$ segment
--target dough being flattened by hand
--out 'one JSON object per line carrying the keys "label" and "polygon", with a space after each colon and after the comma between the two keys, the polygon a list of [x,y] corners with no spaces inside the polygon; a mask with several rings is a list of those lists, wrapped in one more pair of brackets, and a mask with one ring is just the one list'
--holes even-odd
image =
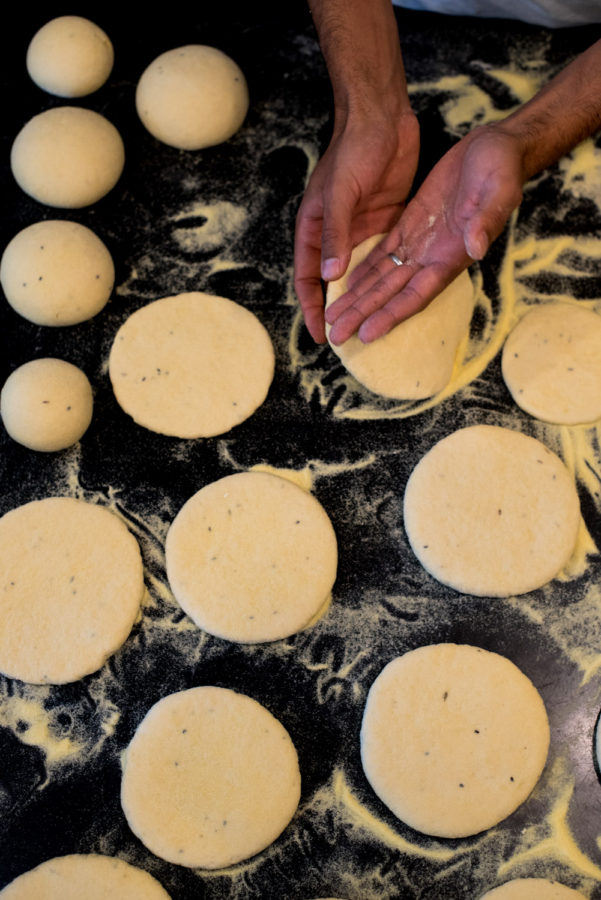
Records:
{"label": "dough being flattened by hand", "polygon": [[531,878],[513,880],[493,889],[482,896],[479,900],[586,900],[583,894],[558,882],[545,879]]}
{"label": "dough being flattened by hand", "polygon": [[105,900],[109,897],[113,900],[169,900],[169,895],[150,874],[119,859],[97,854],[73,854],[53,858],[16,878],[0,892],[1,900],[80,900],[84,897],[88,900]]}
{"label": "dough being flattened by hand", "polygon": [[270,712],[252,698],[225,688],[202,686],[170,695],[153,706],[139,726],[126,752],[121,793],[121,802],[130,827],[145,845],[158,856],[179,865],[212,869],[231,865],[255,855],[273,842],[293,818],[300,798],[300,775],[296,750],[286,730]]}
{"label": "dough being flattened by hand", "polygon": [[109,372],[116,398],[122,408],[139,424],[153,431],[182,438],[208,437],[226,432],[249,417],[265,399],[274,374],[274,353],[269,334],[253,313],[231,300],[199,292],[190,292],[154,301],[131,315],[117,332],[109,358]]}
{"label": "dough being flattened by hand", "polygon": [[35,684],[61,684],[77,680],[97,670],[125,641],[138,614],[144,591],[142,562],[137,542],[120,519],[106,508],[67,497],[52,497],[28,503],[5,514],[0,520],[0,670],[5,675]]}
{"label": "dough being flattened by hand", "polygon": [[176,599],[199,627],[225,639],[243,642],[273,641],[290,635],[304,628],[324,605],[336,577],[337,553],[336,538],[330,521],[323,508],[313,496],[284,478],[262,472],[246,472],[228,476],[203,488],[187,502],[177,515],[167,535],[166,560],[168,578]]}
{"label": "dough being flattened by hand", "polygon": [[530,680],[507,658],[476,647],[449,643],[421,647],[391,661],[372,684],[366,704],[361,731],[361,754],[364,771],[375,792],[399,819],[424,834],[455,839],[476,834],[497,824],[513,812],[532,791],[544,767],[549,747],[549,725],[543,701]]}
{"label": "dough being flattened by hand", "polygon": [[530,310],[515,327],[505,342],[502,358],[503,378],[517,405],[530,414],[544,421],[567,425],[589,423],[601,417],[601,316],[578,305],[566,303],[548,303]]}
{"label": "dough being flattened by hand", "polygon": [[404,524],[413,551],[424,568],[438,580],[464,593],[482,596],[510,596],[539,588],[555,577],[568,562],[576,544],[580,521],[579,500],[573,480],[562,461],[538,440],[506,428],[480,425],[461,429],[438,442],[415,467],[407,483],[404,501]]}
{"label": "dough being flattened by hand", "polygon": [[[362,384],[374,393],[393,399],[423,399],[441,391],[451,378],[458,345],[467,332],[474,308],[474,291],[469,275],[464,271],[421,312],[400,323],[385,336],[369,344],[363,344],[356,334],[341,345],[330,345],[348,371]],[[364,241],[353,250],[348,270],[342,278],[329,284],[327,289],[326,308],[347,290],[349,274],[384,236],[377,235]]]}

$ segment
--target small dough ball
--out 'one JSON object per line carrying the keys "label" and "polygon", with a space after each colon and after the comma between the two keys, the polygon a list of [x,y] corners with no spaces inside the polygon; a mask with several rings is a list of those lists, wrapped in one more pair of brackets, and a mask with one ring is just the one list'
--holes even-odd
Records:
{"label": "small dough ball", "polygon": [[0,279],[6,298],[15,311],[35,324],[47,326],[61,326],[77,324],[93,317],[105,306],[113,288],[115,273],[112,257],[103,242],[88,228],[72,221],[48,220],[31,225],[19,232],[6,247],[0,263]]}
{"label": "small dough ball", "polygon": [[88,19],[78,16],[67,15],[52,19],[35,34],[28,48],[26,60],[27,69],[32,80],[43,90],[61,97],[82,97],[95,91],[104,84],[112,70],[114,55],[112,44],[105,32]]}
{"label": "small dough ball", "polygon": [[25,192],[41,203],[61,208],[79,208],[92,204],[107,194],[117,182],[123,169],[125,156],[123,142],[116,128],[103,116],[88,109],[65,106],[50,109],[35,116],[25,124],[14,141],[11,152],[11,168],[16,181]]}
{"label": "small dough ball", "polygon": [[479,900],[585,900],[584,895],[558,882],[545,879],[530,878],[514,879],[495,888],[483,895]]}
{"label": "small dough ball", "polygon": [[136,107],[142,123],[153,136],[164,143],[180,149],[195,150],[219,144],[227,140],[240,128],[248,110],[249,100],[245,77],[236,63],[219,49],[203,45],[189,45],[165,52],[155,59],[142,74],[136,92]]}
{"label": "small dough ball", "polygon": [[0,892],[1,900],[34,900],[39,897],[48,900],[79,900],[84,897],[88,900],[105,900],[109,897],[113,900],[169,900],[169,895],[150,874],[119,859],[96,854],[73,854],[48,860],[17,877]]}
{"label": "small dough ball", "polygon": [[0,412],[6,430],[13,439],[32,450],[50,452],[65,449],[78,441],[86,431],[92,419],[93,401],[91,386],[84,372],[76,366],[60,359],[44,358],[31,361],[21,366],[10,375],[0,393]]}

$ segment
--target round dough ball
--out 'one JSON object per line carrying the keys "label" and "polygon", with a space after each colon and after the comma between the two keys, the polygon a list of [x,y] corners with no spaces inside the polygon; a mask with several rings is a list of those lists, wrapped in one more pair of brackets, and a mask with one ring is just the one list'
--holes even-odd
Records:
{"label": "round dough ball", "polygon": [[121,519],[103,507],[67,497],[51,497],[16,508],[0,518],[0,618],[3,624],[0,634],[0,670],[5,676],[36,684],[61,684],[75,681],[97,670],[125,641],[138,614],[144,591],[142,562],[138,544]]}
{"label": "round dough ball", "polygon": [[584,895],[558,882],[545,879],[531,878],[513,880],[493,889],[482,896],[479,900],[586,900]]}
{"label": "round dough ball", "polygon": [[501,597],[524,593],[541,587],[556,576],[569,560],[576,544],[580,523],[580,507],[574,481],[562,461],[538,440],[503,427],[479,425],[461,429],[438,442],[415,467],[407,483],[404,501],[404,524],[413,551],[424,568],[439,581],[461,592],[481,596]]}
{"label": "round dough ball", "polygon": [[51,358],[45,358],[31,361],[17,368],[7,379],[0,394],[0,412],[5,427],[12,439],[33,450],[47,452],[59,451],[71,446],[81,438],[91,422],[93,409],[93,398],[91,386],[84,372],[76,366],[63,360]]}
{"label": "round dough ball", "polygon": [[27,69],[32,80],[43,90],[61,97],[82,97],[95,91],[105,83],[112,69],[114,56],[112,44],[104,31],[88,19],[78,16],[67,15],[53,19],[37,31],[29,45],[26,58]]}
{"label": "round dough ball", "polygon": [[95,854],[74,854],[66,856],[53,858],[16,878],[0,892],[1,900],[80,900],[84,897],[88,900],[105,900],[109,897],[113,900],[169,900],[169,895],[150,874],[119,859]]}
{"label": "round dough ball", "polygon": [[[468,272],[464,271],[421,312],[402,322],[381,338],[369,344],[362,343],[356,334],[340,345],[330,345],[348,371],[363,385],[376,394],[393,399],[424,399],[442,390],[448,383],[452,375],[458,346],[467,333],[472,316],[475,299],[473,287]],[[347,272],[339,279],[328,284],[326,299],[326,309],[347,290],[350,273],[385,235],[380,234],[367,239],[354,248]],[[330,326],[326,324],[326,333],[329,338]]]}
{"label": "round dough ball", "polygon": [[249,100],[245,77],[236,63],[219,49],[203,45],[188,45],[165,52],[155,59],[142,74],[136,92],[136,107],[142,123],[153,136],[165,144],[181,149],[196,150],[222,143],[231,137],[241,126],[248,110]]}
{"label": "round dough ball", "polygon": [[502,357],[502,371],[505,382],[516,404],[531,415],[548,422],[569,425],[588,423],[601,417],[601,316],[587,309],[568,303],[547,303],[528,312],[510,333],[504,346]]}
{"label": "round dough ball", "polygon": [[14,176],[21,189],[41,203],[56,207],[79,208],[92,204],[104,196],[114,187],[122,172],[125,158],[122,140],[116,128],[103,116],[88,109],[64,106],[50,109],[35,116],[25,124],[14,141],[11,152],[11,167]]}
{"label": "round dough ball", "polygon": [[17,234],[6,247],[0,263],[0,279],[6,298],[15,311],[35,324],[47,326],[63,326],[76,324],[94,317],[106,304],[112,291],[115,275],[114,265],[110,254],[104,243],[88,228],[72,221],[48,220],[33,224]]}
{"label": "round dough ball", "polygon": [[253,313],[230,300],[198,292],[191,292],[157,300],[139,309],[128,318],[116,334],[109,358],[109,374],[118,404],[139,424],[155,432],[182,438],[208,437],[226,432],[249,417],[265,399],[273,378],[275,358],[270,338],[266,330]]}
{"label": "round dough ball", "polygon": [[261,472],[246,472],[228,476],[206,486],[187,501],[174,520],[166,539],[166,564],[169,583],[178,602],[197,625],[210,633],[229,640],[243,642],[273,641],[290,635],[304,628],[324,605],[336,577],[337,555],[336,539],[330,520],[320,504],[311,494],[284,478]]}
{"label": "round dough ball", "polygon": [[204,686],[169,695],[153,706],[139,726],[125,754],[121,796],[122,806],[131,829],[154,854],[178,865],[216,869],[250,858],[271,844],[291,821],[300,800],[300,775],[296,750],[287,732],[277,719],[255,700],[225,688]]}
{"label": "round dough ball", "polygon": [[476,647],[449,643],[421,647],[391,661],[375,680],[368,694],[361,730],[361,755],[364,771],[374,791],[399,819],[423,834],[455,839],[476,834],[504,820],[528,797],[542,773],[548,753],[550,734],[544,702],[530,680],[507,658]]}

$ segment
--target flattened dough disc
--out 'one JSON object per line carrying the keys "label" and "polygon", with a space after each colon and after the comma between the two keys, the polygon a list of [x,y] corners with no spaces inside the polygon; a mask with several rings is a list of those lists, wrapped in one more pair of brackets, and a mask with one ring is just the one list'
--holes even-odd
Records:
{"label": "flattened dough disc", "polygon": [[88,900],[105,900],[109,897],[113,900],[169,900],[169,895],[150,874],[119,859],[95,854],[73,854],[50,859],[15,879],[0,892],[1,900],[80,900],[84,897]]}
{"label": "flattened dough disc", "polygon": [[138,424],[156,432],[182,438],[208,437],[226,432],[249,417],[265,399],[274,375],[274,353],[269,334],[253,313],[231,300],[199,292],[191,292],[157,300],[139,309],[128,318],[117,332],[109,358],[109,374],[118,403]]}
{"label": "flattened dough disc", "polygon": [[513,880],[493,889],[482,896],[479,900],[586,900],[584,895],[558,882],[542,879],[529,878]]}
{"label": "flattened dough disc", "polygon": [[5,514],[0,521],[0,671],[7,676],[38,684],[47,683],[60,684],[74,681],[97,670],[125,641],[138,614],[144,591],[142,562],[137,542],[120,519],[106,508],[67,497],[51,497],[23,505]]}
{"label": "flattened dough disc", "polygon": [[509,335],[505,343],[502,356],[502,371],[505,382],[516,404],[533,416],[552,423],[571,425],[591,422],[601,417],[601,316],[587,309],[568,303],[549,303],[533,309],[524,316]]}
{"label": "flattened dough disc", "polygon": [[[451,378],[458,345],[467,332],[474,308],[474,290],[469,276],[465,270],[437,297],[424,310],[398,325],[383,337],[369,344],[363,344],[356,334],[340,346],[331,345],[347,370],[362,384],[376,394],[395,399],[421,399],[431,396],[444,388]],[[326,308],[347,290],[348,276],[384,235],[375,235],[354,248],[348,270],[341,279],[329,283],[326,298]],[[325,331],[329,335],[329,325]]]}
{"label": "flattened dough disc", "polygon": [[407,483],[404,501],[404,523],[411,547],[424,568],[438,580],[464,593],[482,596],[510,596],[539,588],[555,577],[567,563],[575,547],[580,523],[579,501],[573,479],[560,459],[536,439],[498,426],[479,425],[462,429],[449,435],[434,446],[415,467]]}
{"label": "flattened dough disc", "polygon": [[145,845],[158,856],[179,865],[215,869],[249,858],[271,844],[287,826],[296,811],[300,796],[300,776],[296,751],[286,730],[272,714],[252,698],[225,688],[202,686],[170,695],[153,706],[139,726],[126,752],[121,793],[121,802],[130,827]]}
{"label": "flattened dough disc", "polygon": [[537,782],[545,764],[549,743],[549,724],[542,699],[529,679],[509,659],[476,647],[448,643],[421,647],[391,661],[376,679],[369,692],[361,730],[361,754],[364,771],[375,792],[399,819],[422,833],[455,839],[478,833],[505,819],[525,800]]}
{"label": "flattened dough disc", "polygon": [[246,472],[228,476],[201,489],[179,511],[166,537],[166,561],[168,578],[176,599],[199,627],[225,639],[243,642],[259,642],[276,640],[299,631],[317,614],[326,601],[336,576],[337,558],[336,537],[326,512],[313,496],[285,478],[261,472]]}

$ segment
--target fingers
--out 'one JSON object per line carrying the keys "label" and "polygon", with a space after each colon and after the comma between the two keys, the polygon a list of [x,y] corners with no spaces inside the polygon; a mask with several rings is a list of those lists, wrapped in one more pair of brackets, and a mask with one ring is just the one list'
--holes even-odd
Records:
{"label": "fingers", "polygon": [[383,306],[366,319],[359,328],[358,335],[362,343],[369,343],[383,336],[399,323],[420,312],[443,290],[452,279],[452,275],[434,267],[427,267],[419,270],[415,273],[404,289],[393,297]]}
{"label": "fingers", "polygon": [[319,235],[320,223],[310,216],[303,214],[302,207],[297,220],[294,254],[295,289],[303,314],[307,328],[313,339],[318,343],[325,343],[326,339],[323,313],[324,301],[322,286],[320,278],[320,264],[321,256],[319,246]]}
{"label": "fingers", "polygon": [[329,337],[331,343],[339,344],[345,341],[367,320],[388,304],[394,296],[403,291],[414,271],[411,266],[397,267],[388,259],[389,268],[387,273],[376,281],[372,281],[371,274],[340,298],[327,310],[326,319],[332,326]]}
{"label": "fingers", "polygon": [[342,180],[335,180],[329,190],[324,204],[321,240],[321,276],[324,281],[333,281],[343,276],[347,269],[350,261],[352,247],[351,238],[351,227],[356,205],[356,196]]}

